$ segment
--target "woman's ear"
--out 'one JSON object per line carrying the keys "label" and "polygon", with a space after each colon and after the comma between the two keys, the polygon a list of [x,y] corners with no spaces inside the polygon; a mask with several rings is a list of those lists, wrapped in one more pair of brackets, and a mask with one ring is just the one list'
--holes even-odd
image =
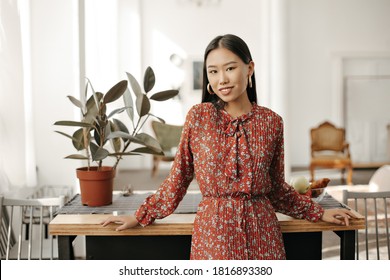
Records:
{"label": "woman's ear", "polygon": [[250,61],[248,65],[249,71],[248,73],[251,77],[253,75],[254,71],[254,67],[255,65],[253,61]]}

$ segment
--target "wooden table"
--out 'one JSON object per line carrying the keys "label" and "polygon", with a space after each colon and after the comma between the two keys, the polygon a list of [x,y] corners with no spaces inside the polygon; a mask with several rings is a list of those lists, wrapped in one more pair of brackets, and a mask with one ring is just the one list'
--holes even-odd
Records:
{"label": "wooden table", "polygon": [[[49,234],[58,236],[59,254],[59,259],[73,259],[73,253],[72,240],[79,235],[86,236],[86,259],[188,259],[190,254],[191,236],[195,214],[173,214],[163,220],[158,220],[153,224],[147,227],[138,226],[134,228],[122,231],[114,231],[118,225],[111,224],[106,227],[99,225],[108,215],[92,214],[75,215],[67,214],[59,214],[49,224]],[[340,259],[355,259],[355,230],[364,228],[364,218],[356,212],[360,219],[351,220],[349,226],[340,226],[320,221],[315,223],[297,219],[278,213],[278,217],[284,237],[287,259],[322,259],[322,231],[334,231],[340,238]]]}

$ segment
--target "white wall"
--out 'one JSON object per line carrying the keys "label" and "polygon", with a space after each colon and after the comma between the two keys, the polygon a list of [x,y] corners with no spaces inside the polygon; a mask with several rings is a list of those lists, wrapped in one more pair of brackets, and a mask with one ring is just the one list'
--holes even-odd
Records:
{"label": "white wall", "polygon": [[[164,1],[152,0],[143,0],[142,5],[142,43],[143,47],[142,58],[142,63],[145,68],[148,64],[156,71],[157,81],[156,88],[167,88],[175,84],[178,76],[175,68],[169,60],[171,54],[176,53],[182,56],[185,60],[181,69],[184,75],[180,95],[182,102],[182,115],[179,121],[183,121],[186,113],[192,105],[201,102],[201,92],[192,90],[192,61],[197,60],[202,61],[205,48],[210,41],[216,36],[228,33],[233,33],[243,38],[250,46],[255,63],[259,58],[261,49],[260,35],[261,21],[258,15],[261,7],[261,1],[242,0],[238,6],[237,1],[231,0],[220,1],[219,5],[214,5],[197,7],[194,3],[187,1],[168,0]],[[156,110],[162,111],[156,103]],[[241,14],[245,14],[245,17],[237,17]]]}
{"label": "white wall", "polygon": [[[235,33],[247,41],[257,66],[256,71],[260,96],[267,97],[263,85],[267,82],[268,68],[263,66],[268,65],[264,34],[270,26],[264,26],[265,18],[271,16],[265,8],[274,2],[266,0],[221,0],[219,6],[203,7],[192,6],[183,0],[98,0],[102,3],[114,2],[114,8],[109,11],[119,19],[112,26],[117,28],[111,37],[118,45],[109,49],[109,53],[102,56],[112,59],[112,67],[105,78],[104,69],[99,69],[97,80],[104,87],[103,79],[107,78],[107,84],[112,84],[113,80],[125,78],[124,72],[129,71],[139,77],[149,64],[155,70],[157,79],[156,90],[170,87],[178,82],[172,76],[183,78],[182,93],[183,106],[174,104],[183,117],[190,106],[200,101],[200,93],[191,91],[190,62],[194,59],[201,59],[206,45],[216,34]],[[288,69],[286,82],[288,103],[286,112],[291,152],[290,160],[292,166],[307,166],[309,159],[309,128],[326,119],[339,121],[334,113],[334,100],[332,84],[332,57],[341,52],[390,52],[390,34],[387,30],[390,25],[390,0],[290,0],[285,2],[286,14],[285,23],[287,27],[284,40],[286,44]],[[73,151],[66,138],[54,133],[55,127],[51,125],[55,120],[72,118],[74,114],[73,107],[66,99],[66,95],[78,95],[77,35],[74,26],[77,15],[74,9],[76,0],[31,0],[31,37],[32,85],[36,155],[40,183],[73,183],[74,168],[80,163],[61,159]],[[25,170],[19,166],[25,162],[25,141],[24,128],[21,49],[18,10],[14,1],[0,0],[0,63],[0,123],[1,127],[0,156],[1,162],[13,184],[21,185],[26,181]],[[168,57],[175,52],[187,58],[182,70],[173,68]],[[150,165],[150,158],[143,157],[134,161],[124,163],[123,168]],[[110,30],[97,30],[104,36],[109,36]],[[259,103],[267,105],[269,100],[260,97]],[[164,113],[164,109],[154,106],[155,111]]]}
{"label": "white wall", "polygon": [[32,63],[33,83],[32,88],[33,96],[35,144],[36,148],[36,158],[38,170],[38,182],[45,184],[74,184],[74,170],[78,162],[70,160],[63,160],[64,157],[74,152],[68,139],[54,132],[56,130],[63,130],[63,128],[54,126],[53,123],[58,120],[62,120],[74,115],[74,107],[65,96],[70,95],[78,96],[78,78],[75,74],[78,70],[78,65],[75,64],[77,53],[75,42],[78,34],[74,34],[74,22],[77,16],[75,9],[74,1],[52,0],[37,0],[31,2],[32,56]]}
{"label": "white wall", "polygon": [[[259,16],[261,9],[261,1],[241,0],[239,6],[235,0],[222,0],[219,5],[204,6],[198,7],[193,3],[187,1],[167,0],[163,1],[153,0],[142,0],[142,24],[143,66],[152,65],[156,72],[159,84],[156,86],[171,86],[171,79],[175,78],[165,69],[170,69],[171,65],[169,58],[172,53],[176,52],[186,58],[183,70],[191,70],[191,61],[196,60],[202,60],[206,45],[216,36],[228,33],[233,33],[243,38],[250,47],[254,61],[258,61],[261,51],[260,32],[262,20]],[[181,93],[185,103],[184,112],[188,111],[190,105],[200,102],[202,93],[193,91],[191,87],[191,71],[187,71]]]}
{"label": "white wall", "polygon": [[333,114],[334,102],[332,95],[332,58],[339,53],[365,53],[386,52],[390,51],[390,33],[387,29],[390,24],[390,1],[386,0],[291,0],[289,4],[288,24],[289,28],[288,48],[289,66],[289,112],[291,128],[291,166],[307,166],[309,162],[310,148],[309,129],[325,120],[333,121],[338,125],[343,125],[337,115]]}

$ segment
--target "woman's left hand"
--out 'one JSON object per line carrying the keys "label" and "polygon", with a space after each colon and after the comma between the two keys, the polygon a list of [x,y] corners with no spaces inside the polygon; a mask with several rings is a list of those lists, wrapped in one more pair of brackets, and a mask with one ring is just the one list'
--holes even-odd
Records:
{"label": "woman's left hand", "polygon": [[349,219],[353,218],[357,218],[350,210],[344,209],[340,209],[337,208],[333,209],[328,209],[324,210],[324,212],[321,218],[322,221],[327,222],[328,222],[340,225],[344,225],[348,226],[349,224]]}
{"label": "woman's left hand", "polygon": [[101,225],[104,227],[111,223],[116,223],[121,224],[120,226],[116,228],[116,231],[121,231],[127,229],[132,228],[138,225],[139,224],[138,221],[134,215],[126,215],[122,216],[111,216],[106,219],[106,220],[101,222]]}

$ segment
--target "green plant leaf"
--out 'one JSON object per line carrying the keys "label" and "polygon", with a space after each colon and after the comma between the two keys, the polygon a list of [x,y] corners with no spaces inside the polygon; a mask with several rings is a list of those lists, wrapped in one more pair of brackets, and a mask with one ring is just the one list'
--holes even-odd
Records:
{"label": "green plant leaf", "polygon": [[[107,141],[107,135],[111,134],[110,133],[110,129],[108,124],[107,126],[102,120],[101,124],[103,125],[96,124],[97,127],[95,128],[93,132],[93,136],[95,141],[98,146],[103,146]],[[103,129],[104,127],[104,131],[100,131]],[[102,138],[103,135],[103,140]]]}
{"label": "green plant leaf", "polygon": [[109,155],[109,151],[103,148],[99,148],[92,156],[93,161],[99,161],[103,160]]}
{"label": "green plant leaf", "polygon": [[151,107],[149,99],[146,95],[147,94],[143,94],[139,96],[138,96],[136,100],[136,104],[137,110],[139,117],[142,117],[149,113]]}
{"label": "green plant leaf", "polygon": [[170,99],[178,94],[180,92],[177,90],[165,90],[167,91],[162,91],[154,94],[149,98],[156,101],[164,101]]}
{"label": "green plant leaf", "polygon": [[69,95],[67,96],[70,101],[77,107],[81,109],[83,109],[83,105],[82,105],[81,101],[72,96]]}
{"label": "green plant leaf", "polygon": [[107,137],[105,137],[111,133],[111,128],[110,121],[107,121],[107,124],[105,125],[104,134],[105,140],[104,138],[105,142],[104,140],[105,143],[107,139]]}
{"label": "green plant leaf", "polygon": [[[92,96],[94,99],[96,108],[99,108],[100,98],[99,100],[98,95],[94,89],[92,84],[89,79],[87,79],[87,83],[90,85],[92,92]],[[87,91],[86,92],[87,94]]]}
{"label": "green plant leaf", "polygon": [[101,106],[97,116],[98,120],[100,117],[100,120],[106,120],[107,118],[106,114],[107,110],[107,107],[105,103],[103,102],[101,102],[100,105]]}
{"label": "green plant leaf", "polygon": [[99,148],[100,147],[96,144],[92,142],[90,144],[90,150],[92,154],[96,152]]}
{"label": "green plant leaf", "polygon": [[148,134],[144,133],[139,133],[141,134],[138,134],[134,137],[139,140],[138,141],[137,143],[139,143],[155,151],[156,152],[162,152],[162,149],[158,141],[154,138]]}
{"label": "green plant leaf", "polygon": [[[71,139],[74,147],[79,151],[83,149],[83,143],[79,142],[79,140],[67,134],[60,131],[55,131],[55,132],[60,134],[66,137]],[[82,148],[78,148],[81,146],[82,146]]]}
{"label": "green plant leaf", "polygon": [[128,156],[137,155],[141,155],[140,153],[128,152],[119,152],[117,153],[110,153],[109,156],[116,156],[114,157],[123,156]]}
{"label": "green plant leaf", "polygon": [[109,155],[109,151],[101,147],[100,147],[93,143],[90,143],[90,147],[92,159],[94,161],[100,161],[104,159]]}
{"label": "green plant leaf", "polygon": [[87,159],[89,158],[83,155],[77,154],[74,154],[70,155],[64,158],[69,159],[85,160],[89,160]]}
{"label": "green plant leaf", "polygon": [[120,98],[123,94],[127,88],[127,86],[128,82],[126,80],[122,80],[115,85],[108,91],[104,97],[103,101],[105,104],[110,103]]}
{"label": "green plant leaf", "polygon": [[[87,110],[89,110],[95,107],[96,108],[98,108],[95,103],[95,102],[93,94],[92,97],[91,95],[87,101]],[[103,94],[100,92],[95,92],[95,94],[97,98],[98,104],[99,104],[101,99],[103,98]]]}
{"label": "green plant leaf", "polygon": [[139,147],[141,148],[137,148],[129,152],[131,153],[146,154],[163,155],[164,155],[163,151],[158,152],[158,151],[155,150],[148,147]]}
{"label": "green plant leaf", "polygon": [[112,120],[115,124],[118,129],[119,130],[114,130],[117,131],[121,131],[127,133],[129,133],[129,131],[124,123],[118,119],[114,119],[116,118],[112,119]]}
{"label": "green plant leaf", "polygon": [[153,114],[149,113],[148,115],[149,115],[159,120],[160,122],[165,124],[166,123],[165,120]]}
{"label": "green plant leaf", "polygon": [[125,132],[121,131],[113,131],[105,138],[109,139],[118,138],[118,137],[124,139],[128,139],[133,142],[138,142],[139,140],[133,136]]}
{"label": "green plant leaf", "polygon": [[86,82],[87,81],[85,85],[84,92],[84,100],[87,100],[88,88],[88,86],[90,82],[88,78],[86,78]]}
{"label": "green plant leaf", "polygon": [[[124,123],[117,119],[113,119],[112,121],[114,122],[116,130],[112,130],[112,132],[117,131],[123,132],[129,134],[129,130],[127,128]],[[126,143],[127,142],[130,140],[128,138],[124,138],[120,137],[121,140],[122,138],[122,141]]]}
{"label": "green plant leaf", "polygon": [[[122,146],[122,142],[120,137],[116,138],[109,139],[109,140],[113,148],[116,153],[121,151]],[[112,131],[119,131],[119,127],[112,121],[110,121],[109,124],[110,130],[108,134],[105,135],[110,135]]]}
{"label": "green plant leaf", "polygon": [[107,117],[107,119],[109,119],[116,114],[120,114],[121,113],[127,109],[126,107],[121,107],[123,108],[118,108],[112,111]]}
{"label": "green plant leaf", "polygon": [[145,146],[151,149],[156,153],[158,153],[162,152],[161,146],[157,140],[151,136],[145,133],[141,133],[134,136],[131,135],[120,131],[114,131],[116,132],[111,132],[111,133],[108,137],[109,139],[119,137],[129,139],[131,142]]}
{"label": "green plant leaf", "polygon": [[134,118],[134,110],[133,99],[130,90],[127,88],[123,96],[125,106],[127,107],[126,111],[131,121],[133,122]]}
{"label": "green plant leaf", "polygon": [[132,89],[136,96],[137,97],[143,94],[142,91],[142,90],[138,82],[134,77],[134,76],[127,72],[126,72],[128,79],[130,83]]}
{"label": "green plant leaf", "polygon": [[[85,149],[84,141],[83,128],[79,128],[81,129],[76,130],[73,135],[72,140],[73,146],[79,151]],[[88,144],[90,140],[89,134],[88,135]]]}
{"label": "green plant leaf", "polygon": [[[87,109],[87,111],[85,115],[84,116],[84,121],[89,123],[93,123],[96,118],[96,117],[98,114],[98,108],[95,104],[95,96],[91,96],[88,100],[86,105]],[[99,92],[96,93],[96,98],[97,98],[99,103],[101,102],[99,101],[103,98],[103,94]]]}
{"label": "green plant leaf", "polygon": [[74,121],[58,121],[53,124],[55,125],[68,126],[85,127],[89,127],[89,128],[93,127],[90,123]]}
{"label": "green plant leaf", "polygon": [[59,131],[54,131],[66,137],[71,139],[73,144],[74,148],[79,151],[85,149],[84,145],[83,134],[83,129],[81,128],[74,132],[73,136],[71,136],[63,132]]}
{"label": "green plant leaf", "polygon": [[145,72],[144,77],[144,89],[147,94],[154,86],[155,84],[155,75],[153,69],[150,67],[148,67]]}

